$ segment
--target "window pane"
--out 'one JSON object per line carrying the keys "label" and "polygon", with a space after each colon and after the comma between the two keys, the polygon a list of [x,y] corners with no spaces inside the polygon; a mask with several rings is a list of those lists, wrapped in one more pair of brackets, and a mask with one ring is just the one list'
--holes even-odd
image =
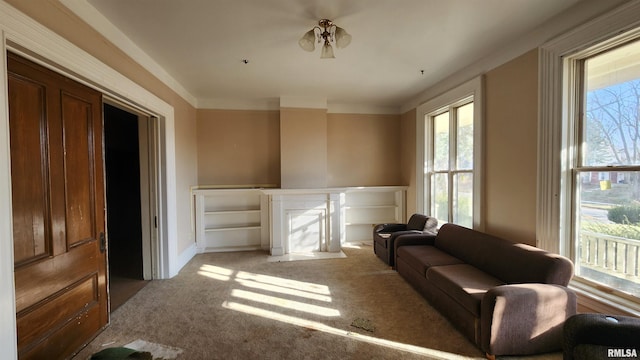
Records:
{"label": "window pane", "polygon": [[640,42],[635,42],[588,59],[585,63],[586,80],[585,121],[583,128],[584,157],[583,166],[623,165],[640,165]]}
{"label": "window pane", "polygon": [[640,172],[633,171],[589,172],[580,172],[578,179],[578,213],[579,225],[577,229],[576,260],[576,275],[603,284],[620,291],[636,296],[640,296]]}
{"label": "window pane", "polygon": [[458,170],[467,170],[473,168],[473,103],[469,103],[456,109],[457,113],[457,155],[456,162]]}
{"label": "window pane", "polygon": [[433,129],[434,133],[433,137],[434,157],[434,170],[448,170],[449,168],[449,112],[446,112],[433,118]]}
{"label": "window pane", "polygon": [[431,194],[432,198],[431,203],[432,207],[431,212],[432,216],[436,217],[439,223],[441,224],[449,222],[449,206],[448,173],[438,173],[431,176]]}
{"label": "window pane", "polygon": [[473,198],[472,194],[473,188],[473,178],[472,173],[459,173],[454,175],[454,203],[453,222],[459,225],[471,228],[473,227],[473,220],[472,216],[473,212]]}

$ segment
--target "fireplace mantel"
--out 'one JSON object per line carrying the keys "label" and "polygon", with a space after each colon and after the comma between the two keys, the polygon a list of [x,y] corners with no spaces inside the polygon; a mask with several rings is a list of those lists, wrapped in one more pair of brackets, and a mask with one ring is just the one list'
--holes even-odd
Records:
{"label": "fireplace mantel", "polygon": [[271,235],[270,240],[270,254],[276,256],[293,253],[326,252],[339,252],[341,247],[343,223],[344,216],[341,201],[343,191],[339,189],[271,189],[263,191],[269,196],[269,206]]}

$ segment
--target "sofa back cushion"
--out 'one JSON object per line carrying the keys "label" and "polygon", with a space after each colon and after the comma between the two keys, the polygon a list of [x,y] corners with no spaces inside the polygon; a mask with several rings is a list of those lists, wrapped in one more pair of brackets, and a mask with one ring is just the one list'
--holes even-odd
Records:
{"label": "sofa back cushion", "polygon": [[421,231],[424,229],[426,221],[427,221],[427,216],[422,214],[413,214],[410,218],[407,224],[406,229],[409,230],[417,230]]}
{"label": "sofa back cushion", "polygon": [[452,224],[445,224],[440,229],[435,240],[435,246],[509,284],[522,283],[545,283],[566,286],[573,275],[573,264],[569,259],[526,244],[515,243],[474,230]]}

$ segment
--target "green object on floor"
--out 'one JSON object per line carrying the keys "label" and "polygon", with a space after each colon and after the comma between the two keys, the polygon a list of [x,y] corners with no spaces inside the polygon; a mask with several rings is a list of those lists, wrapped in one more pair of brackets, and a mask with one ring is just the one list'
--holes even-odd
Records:
{"label": "green object on floor", "polygon": [[91,360],[115,360],[134,359],[149,360],[153,360],[153,356],[148,352],[144,352],[124,347],[116,347],[114,348],[108,348],[96,353],[92,355]]}

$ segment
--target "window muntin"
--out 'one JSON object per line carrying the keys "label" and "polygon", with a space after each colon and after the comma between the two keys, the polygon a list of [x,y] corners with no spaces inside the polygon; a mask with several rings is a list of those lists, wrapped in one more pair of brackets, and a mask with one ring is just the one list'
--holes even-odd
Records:
{"label": "window muntin", "polygon": [[474,147],[474,106],[472,98],[468,98],[463,101],[458,102],[436,112],[425,116],[425,128],[430,130],[430,135],[425,138],[431,142],[431,151],[426,155],[425,184],[427,197],[426,202],[429,206],[431,215],[437,218],[440,224],[451,222],[471,228],[473,227],[473,169]]}
{"label": "window muntin", "polygon": [[582,90],[580,95],[581,103],[579,114],[584,114],[578,121],[576,141],[578,146],[574,146],[578,151],[573,168],[573,202],[575,211],[572,237],[573,242],[571,254],[576,266],[576,279],[598,286],[623,297],[640,298],[640,110],[640,40],[608,50],[578,61],[576,66],[583,71],[575,87]]}

